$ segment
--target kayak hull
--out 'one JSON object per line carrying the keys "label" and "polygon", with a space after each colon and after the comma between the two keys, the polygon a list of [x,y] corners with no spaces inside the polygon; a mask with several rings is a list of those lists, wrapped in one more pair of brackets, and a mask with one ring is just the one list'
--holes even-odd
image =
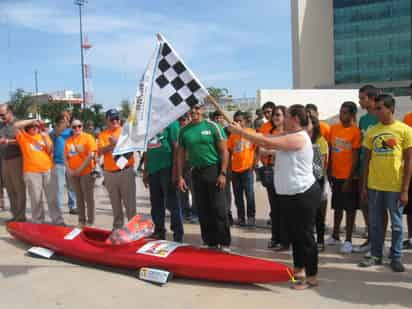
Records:
{"label": "kayak hull", "polygon": [[111,231],[94,228],[84,227],[74,239],[70,240],[64,238],[75,228],[43,224],[35,224],[27,222],[9,222],[6,227],[10,234],[16,238],[34,246],[39,246],[52,250],[58,254],[77,260],[91,263],[136,270],[145,267],[157,268],[167,270],[177,277],[227,282],[252,283],[287,282],[290,278],[290,269],[285,265],[271,261],[213,250],[204,249],[188,245],[180,246],[168,255],[164,257],[137,252],[144,246],[149,246],[156,240],[145,238],[125,244],[117,245],[105,243]]}

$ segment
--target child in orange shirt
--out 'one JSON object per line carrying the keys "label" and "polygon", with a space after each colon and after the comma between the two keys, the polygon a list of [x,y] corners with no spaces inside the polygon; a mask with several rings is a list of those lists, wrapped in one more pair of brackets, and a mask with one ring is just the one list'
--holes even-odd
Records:
{"label": "child in orange shirt", "polygon": [[354,102],[347,101],[342,104],[339,115],[340,119],[340,123],[333,125],[330,130],[329,142],[330,148],[330,153],[329,176],[332,189],[332,207],[334,210],[334,225],[332,237],[324,243],[328,245],[334,245],[340,243],[339,236],[340,226],[343,216],[343,211],[346,210],[346,239],[341,248],[342,253],[352,253],[352,234],[356,215],[356,211],[359,207],[359,200],[358,179],[355,179],[356,171],[359,155],[359,150],[361,146],[361,131],[356,125],[356,118],[357,108]]}
{"label": "child in orange shirt", "polygon": [[48,134],[44,132],[40,132],[40,123],[36,120],[24,120],[16,122],[14,126],[17,131],[16,140],[23,154],[23,175],[30,199],[32,214],[32,219],[34,223],[45,223],[45,214],[42,202],[42,192],[44,191],[46,198],[52,223],[60,225],[64,225],[62,214],[60,209],[50,201],[51,178],[52,158],[52,143]]}

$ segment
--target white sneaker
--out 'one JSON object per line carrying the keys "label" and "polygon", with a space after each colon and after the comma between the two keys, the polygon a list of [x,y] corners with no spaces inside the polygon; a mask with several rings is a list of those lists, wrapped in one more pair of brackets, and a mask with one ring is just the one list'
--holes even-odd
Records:
{"label": "white sneaker", "polygon": [[331,236],[330,238],[326,239],[325,244],[325,245],[330,246],[341,244],[341,241],[336,239],[335,238]]}
{"label": "white sneaker", "polygon": [[347,241],[345,241],[340,249],[340,252],[344,254],[347,254],[352,253],[353,247],[351,242]]}
{"label": "white sneaker", "polygon": [[221,251],[223,252],[230,253],[231,252],[231,248],[229,246],[225,246],[221,245],[220,248]]}
{"label": "white sneaker", "polygon": [[371,247],[370,243],[369,242],[358,246],[353,246],[353,252],[358,253],[365,253],[369,251],[370,251]]}

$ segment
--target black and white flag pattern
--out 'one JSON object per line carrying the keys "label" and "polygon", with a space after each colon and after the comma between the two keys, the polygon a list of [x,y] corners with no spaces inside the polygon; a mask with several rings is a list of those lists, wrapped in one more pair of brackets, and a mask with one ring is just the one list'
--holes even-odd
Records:
{"label": "black and white flag pattern", "polygon": [[189,111],[192,106],[204,103],[205,99],[209,94],[207,90],[196,77],[169,43],[160,34],[160,46],[153,76],[153,81],[151,89],[150,106],[151,106],[150,119],[149,138],[154,136],[185,113]]}
{"label": "black and white flag pattern", "polygon": [[186,67],[169,46],[168,43],[163,43],[158,64],[158,68],[156,80],[155,79],[157,85],[164,93],[172,104],[176,106],[183,103],[191,107],[203,102],[203,100],[208,94],[206,90],[197,82],[193,75]]}

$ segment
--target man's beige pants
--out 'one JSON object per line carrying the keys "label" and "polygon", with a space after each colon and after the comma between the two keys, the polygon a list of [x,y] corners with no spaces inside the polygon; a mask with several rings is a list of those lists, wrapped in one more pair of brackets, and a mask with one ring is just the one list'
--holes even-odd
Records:
{"label": "man's beige pants", "polygon": [[118,172],[104,172],[104,179],[105,185],[108,191],[112,207],[114,219],[113,224],[113,228],[121,228],[124,224],[124,214],[123,210],[122,203],[124,204],[127,218],[129,220],[136,215],[136,188],[135,173],[132,167],[130,167]]}

